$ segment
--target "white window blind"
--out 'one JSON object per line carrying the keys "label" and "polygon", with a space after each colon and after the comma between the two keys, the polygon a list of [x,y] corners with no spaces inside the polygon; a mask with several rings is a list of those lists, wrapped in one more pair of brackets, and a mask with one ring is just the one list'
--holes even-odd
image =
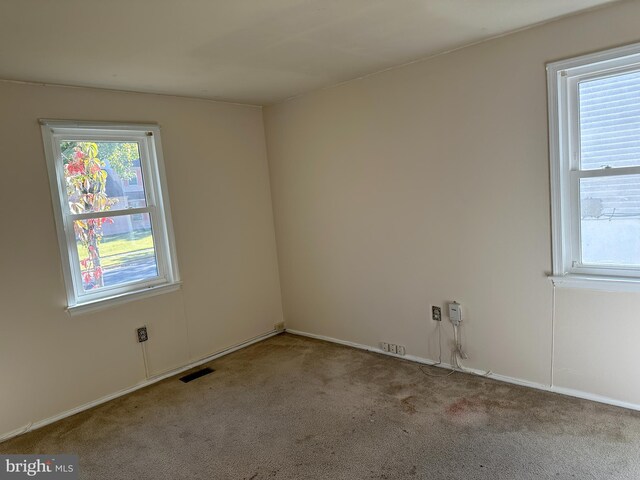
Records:
{"label": "white window blind", "polygon": [[580,118],[581,169],[596,169],[608,166],[616,168],[640,165],[640,71],[579,82]]}

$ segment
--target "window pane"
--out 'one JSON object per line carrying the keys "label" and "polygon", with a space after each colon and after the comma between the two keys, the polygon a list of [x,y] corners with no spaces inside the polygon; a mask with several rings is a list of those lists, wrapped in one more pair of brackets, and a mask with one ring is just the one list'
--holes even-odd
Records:
{"label": "window pane", "polygon": [[91,212],[100,212],[142,207],[146,206],[145,194],[142,179],[139,147],[137,142],[101,142],[79,141],[61,141],[60,146],[64,168],[68,201],[71,213],[75,214]]}
{"label": "window pane", "polygon": [[580,179],[582,264],[640,265],[640,175],[628,175],[626,176],[612,176]]}
{"label": "window pane", "polygon": [[601,169],[606,166],[614,167],[640,166],[640,71],[582,82],[579,85],[580,113],[581,169]]}
{"label": "window pane", "polygon": [[157,262],[149,213],[133,215],[127,215],[75,221],[74,226],[83,287],[86,292],[100,288],[111,287],[130,282],[153,278],[158,276]]}

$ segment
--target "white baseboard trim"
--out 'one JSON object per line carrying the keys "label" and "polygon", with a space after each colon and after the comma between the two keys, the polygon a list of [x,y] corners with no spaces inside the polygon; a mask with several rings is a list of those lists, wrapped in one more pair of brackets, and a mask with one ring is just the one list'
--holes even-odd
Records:
{"label": "white baseboard trim", "polygon": [[[508,383],[578,398],[632,410],[640,411],[640,404],[623,401],[596,394],[568,388],[544,384],[498,374],[485,372],[481,370],[464,367],[466,368],[457,370],[461,372],[481,376]],[[433,360],[411,355],[397,355],[383,350],[379,348],[353,342],[287,328],[286,332],[292,334],[317,339],[389,356],[414,362],[438,367],[448,369],[455,369],[452,365],[444,363],[439,364]]]}
{"label": "white baseboard trim", "polygon": [[40,428],[112,400],[153,384],[172,376],[176,375],[193,368],[261,341],[284,332],[284,330],[273,330],[217,352],[183,366],[152,376],[147,379],[142,381],[135,385],[113,393],[42,420],[30,423],[23,427],[7,433],[0,436],[0,443],[20,435]]}
{"label": "white baseboard trim", "polygon": [[640,404],[619,400],[596,394],[568,388],[556,386],[553,386],[547,390],[555,393],[588,400],[596,402],[632,410],[640,411]]}

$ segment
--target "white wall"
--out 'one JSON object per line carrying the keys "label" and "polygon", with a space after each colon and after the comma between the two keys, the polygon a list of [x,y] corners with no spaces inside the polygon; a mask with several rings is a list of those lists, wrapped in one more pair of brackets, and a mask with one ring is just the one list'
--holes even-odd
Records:
{"label": "white wall", "polygon": [[[546,277],[551,269],[549,180],[545,68],[547,62],[640,40],[640,2],[626,2],[604,9],[582,14],[311,94],[264,109],[285,316],[289,328],[374,346],[382,340],[406,345],[408,354],[434,359],[438,356],[436,326],[429,318],[429,305],[458,300],[465,311],[464,342],[470,357],[467,366],[541,384],[551,383],[553,287]],[[637,317],[640,295],[557,290],[555,318],[555,385],[640,405],[640,383],[634,380],[640,330]],[[451,325],[443,322],[447,352],[451,341]]]}
{"label": "white wall", "polygon": [[[261,109],[171,97],[108,92],[98,90],[39,86],[0,82],[0,254],[0,436],[30,423],[44,419],[139,383],[145,376],[141,348],[135,339],[135,328],[146,323],[150,334],[148,349],[151,374],[161,373],[272,330],[275,323],[282,321],[282,314],[269,183]],[[71,318],[65,311],[65,292],[38,118],[156,122],[160,124],[181,275],[184,283],[182,290]]]}

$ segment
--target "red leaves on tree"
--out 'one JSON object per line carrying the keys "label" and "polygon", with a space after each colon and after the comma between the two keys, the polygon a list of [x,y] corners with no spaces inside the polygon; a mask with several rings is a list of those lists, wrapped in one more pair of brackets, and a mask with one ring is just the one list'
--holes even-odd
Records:
{"label": "red leaves on tree", "polygon": [[83,160],[79,160],[71,162],[70,163],[66,165],[67,175],[73,175],[84,174],[85,170],[85,165]]}
{"label": "red leaves on tree", "polygon": [[[106,164],[98,158],[98,145],[91,142],[76,142],[64,168],[67,191],[71,213],[78,214],[106,211],[118,200],[107,197],[106,189],[107,172],[104,168]],[[92,218],[74,221],[74,229],[78,243],[86,248],[89,257],[80,260],[82,281],[86,290],[102,286],[103,271],[101,265],[99,246],[102,239],[102,224],[114,222],[111,218],[105,218]]]}

